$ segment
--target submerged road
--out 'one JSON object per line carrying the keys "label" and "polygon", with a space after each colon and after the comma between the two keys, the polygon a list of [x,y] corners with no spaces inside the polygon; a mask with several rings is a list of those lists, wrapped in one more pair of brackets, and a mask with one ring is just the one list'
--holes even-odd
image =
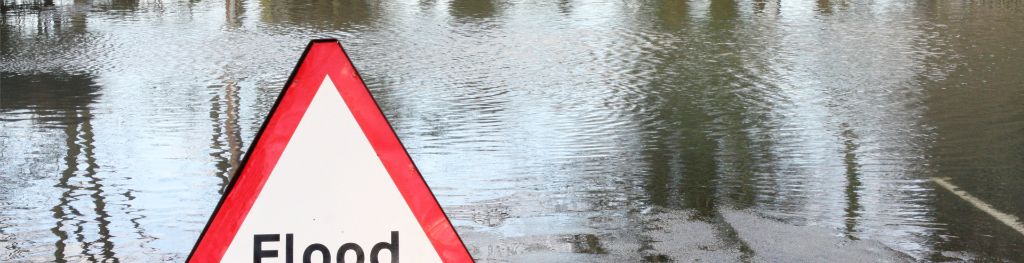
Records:
{"label": "submerged road", "polygon": [[1013,215],[998,210],[991,205],[963,190],[949,182],[950,178],[931,178],[932,181],[953,193],[982,211],[990,215],[995,219],[1016,231],[1022,235],[1024,235],[1024,221]]}

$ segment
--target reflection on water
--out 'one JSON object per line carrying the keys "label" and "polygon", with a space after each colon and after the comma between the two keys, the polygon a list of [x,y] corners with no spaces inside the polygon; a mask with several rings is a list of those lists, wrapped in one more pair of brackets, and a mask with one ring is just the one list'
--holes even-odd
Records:
{"label": "reflection on water", "polygon": [[[48,142],[29,142],[29,150],[36,152],[44,149],[56,152],[43,154],[43,158],[56,157],[47,161],[64,160],[47,167],[35,162],[4,162],[13,168],[17,166],[27,172],[23,174],[5,173],[5,179],[10,183],[4,188],[30,183],[36,179],[23,176],[44,176],[47,168],[55,169],[54,173],[56,201],[52,209],[52,219],[44,221],[31,221],[37,223],[49,221],[54,224],[50,230],[57,239],[52,245],[54,260],[64,263],[70,259],[88,259],[94,261],[104,259],[116,259],[110,239],[110,216],[106,208],[106,201],[103,179],[96,176],[98,167],[95,152],[95,142],[91,120],[93,116],[89,105],[95,101],[97,88],[92,76],[55,74],[24,75],[3,73],[3,92],[0,101],[4,102],[0,107],[5,113],[20,113],[9,116],[21,116],[36,122],[34,126],[50,131],[40,131],[58,137],[63,135],[63,142],[56,140]],[[4,199],[34,198],[27,192],[20,192],[18,188],[5,191]],[[13,241],[34,242],[32,235],[22,236],[17,232],[11,232],[9,238]],[[4,138],[5,146],[20,147],[15,143],[6,143],[13,138]],[[3,224],[3,229],[19,227],[15,224]],[[5,123],[18,122],[18,119],[4,119]]]}
{"label": "reflection on water", "polygon": [[[386,3],[364,0],[334,0],[298,1],[289,0],[285,1],[260,1],[261,11],[260,16],[266,24],[281,24],[294,25],[300,27],[310,27],[315,30],[327,30],[339,28],[357,28],[363,26],[369,21],[380,17],[384,14],[378,14]],[[311,18],[322,18],[320,19],[309,19]]]}
{"label": "reflection on water", "polygon": [[192,245],[308,38],[340,38],[475,257],[486,262],[530,261],[787,261],[826,256],[849,262],[883,258],[893,261],[990,260],[1022,261],[1023,236],[928,180],[941,176],[1004,212],[1024,217],[1024,106],[1024,52],[1020,2],[938,2],[803,0],[625,1],[273,1],[39,1],[3,0],[0,50],[0,261],[181,261]]}
{"label": "reflection on water", "polygon": [[210,115],[213,131],[213,137],[211,140],[211,156],[217,160],[215,166],[217,170],[217,175],[223,179],[221,183],[222,189],[219,191],[223,194],[227,186],[229,181],[234,174],[234,169],[238,167],[242,153],[242,146],[239,122],[239,99],[237,82],[230,81],[223,87],[224,91],[223,97],[219,94],[213,96],[210,100],[211,107]]}

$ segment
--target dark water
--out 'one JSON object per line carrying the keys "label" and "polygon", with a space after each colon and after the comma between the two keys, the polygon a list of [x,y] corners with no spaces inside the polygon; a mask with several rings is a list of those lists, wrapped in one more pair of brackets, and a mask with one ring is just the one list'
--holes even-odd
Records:
{"label": "dark water", "polygon": [[461,0],[383,1],[269,0],[184,1],[86,0],[29,2],[4,0],[0,38],[0,261],[119,262],[183,261],[308,39],[330,37],[341,39],[474,256],[481,262],[603,261],[607,262],[666,261],[952,261],[967,260],[1024,262],[1024,235],[931,180],[942,177],[999,211],[1024,219],[1024,3],[1017,1],[726,1],[547,1]]}

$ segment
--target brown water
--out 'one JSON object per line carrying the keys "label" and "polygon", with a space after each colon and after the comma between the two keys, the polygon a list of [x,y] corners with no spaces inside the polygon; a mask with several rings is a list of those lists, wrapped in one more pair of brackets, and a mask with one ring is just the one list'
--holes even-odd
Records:
{"label": "brown water", "polygon": [[87,1],[4,2],[0,38],[0,261],[83,261],[130,262],[183,261],[307,41],[312,38],[340,38],[471,251],[479,261],[746,261],[971,260],[1024,262],[1024,235],[929,180],[943,177],[999,211],[1024,218],[1024,5],[1018,1],[617,1],[424,0],[416,2],[339,0]]}

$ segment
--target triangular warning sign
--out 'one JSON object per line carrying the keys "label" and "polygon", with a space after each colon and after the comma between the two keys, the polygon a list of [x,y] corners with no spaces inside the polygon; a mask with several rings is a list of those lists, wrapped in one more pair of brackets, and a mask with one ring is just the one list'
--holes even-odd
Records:
{"label": "triangular warning sign", "polygon": [[310,43],[260,131],[189,257],[190,262],[473,262],[471,257],[337,40],[315,40]]}

